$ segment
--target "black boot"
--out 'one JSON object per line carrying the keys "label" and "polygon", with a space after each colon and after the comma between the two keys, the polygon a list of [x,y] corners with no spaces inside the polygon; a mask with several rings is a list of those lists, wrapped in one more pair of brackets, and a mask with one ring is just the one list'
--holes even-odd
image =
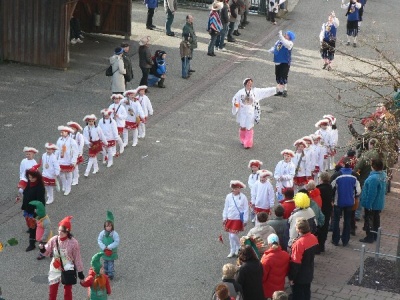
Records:
{"label": "black boot", "polygon": [[34,250],[36,248],[35,243],[35,239],[30,239],[29,241],[29,245],[26,249],[26,253],[27,252]]}
{"label": "black boot", "polygon": [[158,83],[158,87],[161,88],[165,88],[164,82],[165,78],[161,78],[159,82]]}

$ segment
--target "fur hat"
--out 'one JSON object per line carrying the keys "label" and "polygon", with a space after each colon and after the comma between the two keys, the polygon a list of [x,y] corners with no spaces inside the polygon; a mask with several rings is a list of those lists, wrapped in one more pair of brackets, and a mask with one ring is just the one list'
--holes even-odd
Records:
{"label": "fur hat", "polygon": [[103,252],[98,252],[92,257],[91,261],[91,265],[93,269],[96,274],[100,274],[101,265],[101,261],[100,260],[103,256],[104,255]]}
{"label": "fur hat", "polygon": [[70,120],[67,124],[68,126],[76,129],[79,131],[82,131],[83,129],[78,123],[71,121]]}
{"label": "fur hat", "polygon": [[29,204],[35,206],[36,208],[36,213],[39,218],[42,218],[46,216],[46,211],[45,207],[42,202],[35,200],[34,201],[30,201]]}
{"label": "fur hat", "polygon": [[38,150],[32,147],[24,147],[23,150],[23,152],[31,152],[35,154],[39,152]]}
{"label": "fur hat", "polygon": [[261,175],[260,176],[260,178],[272,177],[273,175],[273,173],[268,170],[264,169],[257,171],[257,174]]}
{"label": "fur hat", "polygon": [[137,94],[140,90],[147,90],[148,87],[145,85],[140,85],[142,86],[138,86],[136,89]]}
{"label": "fur hat", "polygon": [[233,188],[246,188],[246,185],[240,181],[238,180],[231,180],[230,183],[230,187]]}
{"label": "fur hat", "polygon": [[314,141],[317,140],[321,140],[322,138],[323,137],[319,134],[311,134],[310,136]]}
{"label": "fur hat", "polygon": [[324,118],[324,119],[319,120],[315,125],[316,128],[320,128],[319,127],[324,125],[327,126],[328,126],[330,122],[329,119]]}
{"label": "fur hat", "polygon": [[89,115],[86,115],[83,119],[84,122],[87,122],[88,120],[92,120],[96,121],[97,119],[97,117],[93,114]]}
{"label": "fur hat", "polygon": [[104,108],[106,109],[102,109],[101,112],[100,110],[101,114],[106,115],[111,115],[112,114],[112,110],[111,110],[107,108]]}
{"label": "fur hat", "polygon": [[62,226],[65,227],[68,232],[70,232],[72,230],[71,219],[74,217],[72,216],[68,216],[66,217],[59,222],[58,226]]}
{"label": "fur hat", "polygon": [[250,160],[248,166],[248,168],[250,168],[254,166],[258,167],[259,169],[263,164],[261,161],[257,160]]}
{"label": "fur hat", "polygon": [[309,142],[309,144],[312,144],[313,142],[313,140],[311,136],[305,136],[301,138],[303,140],[307,142]]}
{"label": "fur hat", "polygon": [[119,94],[113,94],[110,98],[111,100],[118,99],[123,99],[124,98],[123,95]]}
{"label": "fur hat", "polygon": [[283,156],[285,154],[290,155],[288,156],[294,157],[295,155],[296,154],[292,151],[293,150],[285,149],[279,153]]}
{"label": "fur hat", "polygon": [[298,208],[306,208],[310,206],[310,199],[307,194],[300,192],[298,192],[294,197],[295,206]]}
{"label": "fur hat", "polygon": [[58,147],[54,144],[50,143],[46,143],[45,146],[46,149],[58,150]]}
{"label": "fur hat", "polygon": [[127,97],[128,95],[132,94],[136,95],[134,94],[137,94],[137,90],[136,89],[134,90],[128,90],[124,92],[123,96]]}
{"label": "fur hat", "polygon": [[330,115],[324,115],[323,117],[324,119],[328,119],[329,120],[331,125],[335,125],[336,123],[336,118],[332,115],[328,114]]}
{"label": "fur hat", "polygon": [[70,127],[62,125],[60,126],[58,126],[58,131],[65,131],[70,133],[74,133],[74,130]]}
{"label": "fur hat", "polygon": [[298,139],[300,140],[296,140],[293,145],[297,148],[297,147],[299,144],[303,144],[306,149],[308,146],[307,142],[302,139]]}

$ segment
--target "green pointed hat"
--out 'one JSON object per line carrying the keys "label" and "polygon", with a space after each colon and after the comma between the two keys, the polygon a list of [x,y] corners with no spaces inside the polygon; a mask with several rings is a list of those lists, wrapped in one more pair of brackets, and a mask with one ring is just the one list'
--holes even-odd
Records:
{"label": "green pointed hat", "polygon": [[95,273],[98,274],[100,273],[101,266],[101,262],[100,260],[103,255],[103,252],[98,252],[92,257],[91,261],[91,265]]}
{"label": "green pointed hat", "polygon": [[112,222],[114,225],[114,217],[112,212],[111,211],[107,211],[106,217],[106,221]]}
{"label": "green pointed hat", "polygon": [[42,217],[46,216],[46,211],[45,207],[42,202],[35,200],[28,203],[36,207],[36,212],[39,218],[44,218]]}

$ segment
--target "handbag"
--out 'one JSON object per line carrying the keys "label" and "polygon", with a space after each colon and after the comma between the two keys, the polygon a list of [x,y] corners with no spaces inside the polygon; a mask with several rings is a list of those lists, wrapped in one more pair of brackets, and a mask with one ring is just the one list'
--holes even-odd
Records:
{"label": "handbag", "polygon": [[[232,194],[232,196],[233,200],[236,207],[239,213],[239,217],[241,222],[244,224],[244,212],[241,212],[238,207],[234,198]],[[239,198],[240,200],[240,195]]]}
{"label": "handbag", "polygon": [[58,240],[58,236],[56,240],[56,241],[58,253],[59,253],[61,266],[62,269],[61,274],[61,283],[65,285],[75,285],[77,282],[77,272],[75,268],[72,270],[65,271],[64,268],[60,252],[59,247]]}

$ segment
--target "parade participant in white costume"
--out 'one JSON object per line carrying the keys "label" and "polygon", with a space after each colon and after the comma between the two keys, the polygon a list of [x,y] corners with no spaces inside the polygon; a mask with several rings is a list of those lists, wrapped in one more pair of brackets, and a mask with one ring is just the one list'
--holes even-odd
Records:
{"label": "parade participant in white costume", "polygon": [[241,189],[246,187],[243,183],[237,180],[232,180],[230,183],[230,187],[233,191],[226,196],[225,203],[222,215],[223,220],[223,224],[225,231],[229,232],[230,252],[228,258],[238,255],[240,247],[240,242],[239,238],[238,233],[244,230],[244,228],[247,224],[248,220],[248,201],[246,196],[242,192],[241,194]]}
{"label": "parade participant in white costume", "polygon": [[111,167],[113,164],[113,159],[114,153],[113,148],[115,147],[118,137],[118,133],[117,124],[115,120],[111,118],[112,110],[106,109],[101,110],[103,118],[99,120],[99,124],[98,125],[101,129],[107,141],[107,145],[103,145],[103,164],[107,163],[107,167]]}
{"label": "parade participant in white costume", "polygon": [[329,120],[328,128],[330,129],[331,150],[331,152],[329,158],[329,166],[332,171],[335,167],[335,162],[336,148],[338,144],[338,132],[336,124],[336,118],[332,115],[324,115],[323,118]]}
{"label": "parade participant in white costume", "polygon": [[51,204],[54,200],[54,188],[56,185],[56,179],[60,174],[60,166],[57,159],[56,155],[53,153],[59,148],[55,144],[49,143],[45,143],[46,152],[42,156],[42,176],[47,196],[46,204]]}
{"label": "parade participant in white costume", "polygon": [[250,205],[254,211],[254,216],[251,217],[255,220],[255,216],[260,212],[265,212],[269,214],[271,213],[271,209],[274,207],[275,197],[274,189],[269,179],[269,178],[273,176],[272,172],[265,170],[259,170],[258,172],[259,176],[259,180],[256,182],[251,191],[251,200]]}
{"label": "parade participant in white costume", "polygon": [[254,124],[259,122],[260,118],[261,111],[259,101],[263,99],[274,95],[278,92],[276,87],[264,88],[253,88],[253,80],[250,78],[246,78],[243,82],[244,87],[236,93],[232,100],[232,114],[236,116],[236,120],[240,127],[239,130],[239,135],[240,141],[243,145],[245,149],[249,149],[253,146]]}
{"label": "parade participant in white costume", "polygon": [[93,166],[93,174],[96,174],[99,170],[97,158],[97,154],[102,151],[103,145],[109,145],[103,133],[102,129],[98,126],[96,124],[97,117],[93,114],[87,115],[82,119],[87,124],[83,131],[83,135],[85,140],[85,144],[89,147],[88,155],[89,157],[87,167],[84,174],[85,177],[88,177],[91,169]]}
{"label": "parade participant in white costume", "polygon": [[249,175],[248,182],[248,186],[250,190],[250,192],[252,188],[259,178],[259,176],[258,172],[263,164],[261,161],[257,160],[250,160],[249,165],[248,163],[248,168],[251,169],[251,174]]}
{"label": "parade participant in white costume", "polygon": [[76,166],[77,160],[79,153],[78,145],[75,140],[69,135],[75,131],[71,128],[66,126],[58,126],[58,129],[60,132],[61,137],[58,139],[57,144],[58,150],[56,151],[56,155],[58,162],[60,166],[60,175],[62,187],[65,196],[69,195],[71,191],[72,179],[72,174]]}
{"label": "parade participant in white costume", "polygon": [[322,137],[321,140],[322,146],[326,148],[326,153],[324,156],[324,163],[322,171],[327,171],[330,169],[329,160],[329,156],[331,155],[332,149],[331,132],[330,134],[331,129],[327,126],[329,126],[329,120],[327,119],[320,119],[315,125],[316,128],[320,128],[314,133],[319,135]]}
{"label": "parade participant in white costume", "polygon": [[292,158],[296,155],[293,151],[288,149],[284,149],[281,153],[283,160],[279,161],[275,168],[274,177],[276,181],[276,186],[277,200],[280,201],[284,198],[283,194],[283,190],[287,188],[293,188],[293,178],[295,174],[295,169],[296,167],[292,161]]}
{"label": "parade participant in white costume", "polygon": [[314,153],[316,161],[314,162],[316,163],[315,168],[313,172],[314,181],[317,183],[319,182],[319,175],[322,171],[323,170],[324,156],[326,153],[326,148],[325,148],[320,144],[321,136],[317,134],[312,134],[309,136],[313,139],[313,143],[310,147],[310,148]]}
{"label": "parade participant in white costume", "polygon": [[307,146],[306,141],[300,139],[294,142],[294,146],[296,149],[295,155],[292,159],[292,161],[295,166],[295,174],[293,179],[294,183],[294,190],[298,190],[304,187],[304,186],[308,181],[311,177],[311,171],[312,173],[311,167],[309,164],[309,158],[304,150]]}
{"label": "parade participant in white costume", "polygon": [[20,173],[20,178],[17,188],[18,186],[18,191],[16,199],[16,202],[21,200],[23,192],[27,185],[28,181],[26,177],[26,171],[30,169],[37,164],[36,160],[34,159],[34,155],[38,153],[38,150],[32,147],[24,147],[23,152],[24,152],[26,157],[21,161],[20,166],[19,175]]}
{"label": "parade participant in white costume", "polygon": [[75,132],[71,134],[71,136],[76,142],[78,146],[78,150],[79,152],[78,156],[77,163],[73,172],[72,186],[73,185],[77,185],[79,182],[79,168],[78,166],[84,162],[83,155],[84,142],[84,138],[81,132],[83,130],[81,126],[76,122],[71,121],[67,123],[67,126],[71,127],[74,131]]}
{"label": "parade participant in white costume", "polygon": [[[123,141],[121,137],[124,129],[127,116],[127,113],[125,107],[122,100],[124,97],[120,94],[113,94],[110,99],[114,102],[108,107],[110,108],[108,109],[112,111],[111,118],[115,120],[117,125],[118,135],[117,141],[119,146],[119,154],[122,154],[124,151],[124,145]],[[116,152],[116,146],[114,146],[113,149],[113,153],[115,156]]]}
{"label": "parade participant in white costume", "polygon": [[126,124],[123,133],[123,140],[125,147],[128,143],[128,137],[129,131],[132,131],[132,135],[133,139],[132,146],[135,147],[138,142],[138,128],[140,123],[145,117],[141,106],[136,97],[137,90],[129,90],[124,93],[125,99],[123,100],[128,114],[127,115]]}
{"label": "parade participant in white costume", "polygon": [[146,126],[147,120],[148,122],[148,117],[153,115],[153,108],[150,100],[146,94],[145,93],[147,88],[146,86],[142,86],[137,89],[138,95],[138,100],[143,110],[144,114],[145,117],[143,122],[140,122],[138,130],[138,137],[141,138],[145,138]]}

